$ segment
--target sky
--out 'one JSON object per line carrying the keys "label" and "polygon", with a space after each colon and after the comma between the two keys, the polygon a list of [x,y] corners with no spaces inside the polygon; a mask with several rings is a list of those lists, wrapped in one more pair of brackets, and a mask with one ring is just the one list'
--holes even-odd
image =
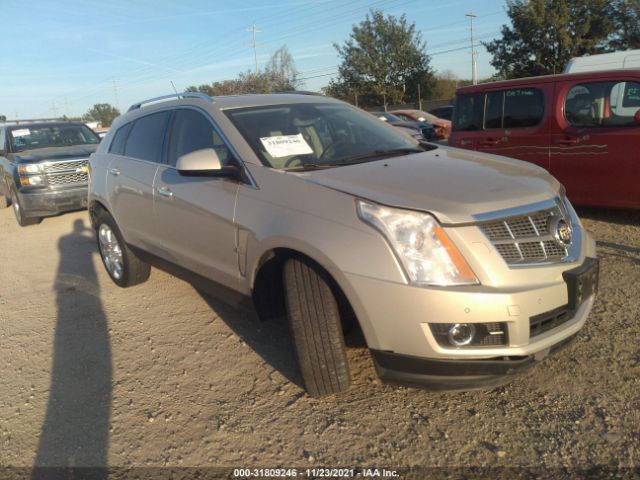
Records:
{"label": "sky", "polygon": [[[353,25],[361,22],[372,8],[394,16],[405,14],[409,22],[414,22],[426,45],[432,68],[440,72],[451,69],[459,78],[471,78],[468,12],[475,12],[474,29],[476,41],[488,41],[499,36],[500,27],[508,22],[504,0],[268,0],[245,2],[202,0],[55,0],[0,0],[2,15],[2,70],[0,74],[0,113],[9,119],[46,118],[63,115],[80,116],[96,103],[109,103],[124,111],[135,102],[173,92],[172,81],[178,92],[187,87],[236,77],[238,72],[255,69],[251,27],[256,25],[257,61],[262,69],[274,51],[286,44],[304,81],[300,89],[318,91],[335,77],[340,60],[333,43],[342,44],[349,38]],[[488,53],[481,45],[477,50],[478,78],[484,78],[494,73]]]}

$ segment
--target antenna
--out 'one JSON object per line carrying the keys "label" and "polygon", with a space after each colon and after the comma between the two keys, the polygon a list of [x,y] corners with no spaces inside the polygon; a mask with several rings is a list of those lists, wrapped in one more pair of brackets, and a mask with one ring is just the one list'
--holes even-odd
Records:
{"label": "antenna", "polygon": [[257,49],[258,48],[262,46],[257,44],[256,43],[256,33],[260,33],[262,31],[258,29],[257,30],[255,23],[254,23],[250,29],[249,27],[246,31],[250,32],[254,35],[253,36],[252,44],[250,48],[252,48],[254,53],[255,71],[256,75],[258,72]]}
{"label": "antenna", "polygon": [[173,81],[171,79],[170,83],[175,93],[178,94],[178,92],[175,86]]}

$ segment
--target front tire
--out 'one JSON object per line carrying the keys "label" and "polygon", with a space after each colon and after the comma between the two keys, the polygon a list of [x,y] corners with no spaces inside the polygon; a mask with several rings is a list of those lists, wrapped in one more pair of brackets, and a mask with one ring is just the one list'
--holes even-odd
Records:
{"label": "front tire", "polygon": [[17,223],[22,227],[24,227],[37,224],[41,222],[41,217],[28,217],[21,204],[16,190],[13,187],[10,191],[11,199],[11,203],[16,219]]}
{"label": "front tire", "polygon": [[114,220],[109,213],[103,211],[98,216],[96,220],[96,237],[101,258],[107,272],[114,283],[123,288],[130,287],[144,282],[150,277],[150,265],[139,259],[129,248],[125,242]]}
{"label": "front tire", "polygon": [[301,258],[291,258],[284,263],[284,275],[285,297],[288,317],[299,367],[309,395],[317,397],[346,391],[350,385],[350,374],[346,355],[338,305],[329,283],[326,273],[322,271],[309,260]]}

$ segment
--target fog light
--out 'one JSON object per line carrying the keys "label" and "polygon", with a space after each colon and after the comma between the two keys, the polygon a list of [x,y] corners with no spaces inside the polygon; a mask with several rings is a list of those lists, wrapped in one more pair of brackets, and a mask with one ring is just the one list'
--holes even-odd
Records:
{"label": "fog light", "polygon": [[448,332],[447,337],[450,343],[455,346],[459,347],[467,345],[471,343],[474,337],[475,333],[475,326],[472,324],[461,323],[463,324],[457,323],[459,324],[454,324],[450,327]]}

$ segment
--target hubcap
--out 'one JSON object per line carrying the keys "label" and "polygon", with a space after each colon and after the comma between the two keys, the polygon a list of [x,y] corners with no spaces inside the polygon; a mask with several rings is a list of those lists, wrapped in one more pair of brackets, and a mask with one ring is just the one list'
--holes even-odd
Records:
{"label": "hubcap", "polygon": [[98,234],[100,252],[104,263],[108,271],[113,278],[118,279],[122,277],[124,271],[122,251],[116,236],[110,227],[105,224],[99,225]]}

